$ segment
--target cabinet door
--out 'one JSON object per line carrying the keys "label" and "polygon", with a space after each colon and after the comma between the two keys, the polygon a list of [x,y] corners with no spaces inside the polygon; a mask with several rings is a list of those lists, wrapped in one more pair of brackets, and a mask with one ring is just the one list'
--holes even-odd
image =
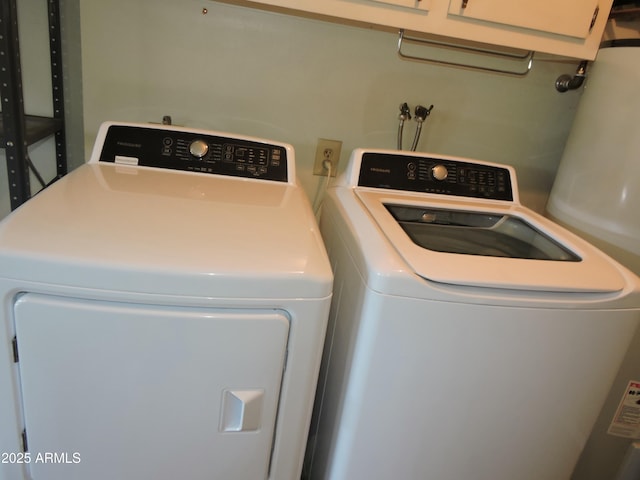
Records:
{"label": "cabinet door", "polygon": [[579,38],[587,38],[599,9],[598,4],[599,0],[472,0],[451,0],[449,6],[449,14],[461,16],[465,18],[480,20]]}
{"label": "cabinet door", "polygon": [[196,480],[223,479],[250,480],[267,478],[289,328],[287,316],[275,310],[245,311],[178,308],[67,299],[29,293],[22,296],[14,307],[25,423],[30,456],[30,478],[37,480],[189,479]]}
{"label": "cabinet door", "polygon": [[372,1],[405,7],[420,10],[428,11],[430,7],[431,0],[372,0]]}

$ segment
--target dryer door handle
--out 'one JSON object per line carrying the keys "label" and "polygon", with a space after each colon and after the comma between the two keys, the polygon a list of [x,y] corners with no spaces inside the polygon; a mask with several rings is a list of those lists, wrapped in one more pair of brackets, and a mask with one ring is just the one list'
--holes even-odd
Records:
{"label": "dryer door handle", "polygon": [[227,432],[256,431],[261,427],[263,401],[265,392],[261,389],[253,390],[225,390],[223,400],[220,422],[220,430]]}

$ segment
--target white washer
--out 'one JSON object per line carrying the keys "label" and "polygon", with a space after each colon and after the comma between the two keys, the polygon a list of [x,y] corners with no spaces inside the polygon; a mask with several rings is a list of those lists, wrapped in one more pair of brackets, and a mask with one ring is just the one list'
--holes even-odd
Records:
{"label": "white washer", "polygon": [[311,479],[349,480],[353,479],[522,480],[567,480],[590,431],[640,317],[640,285],[634,275],[589,244],[519,204],[514,170],[510,167],[451,157],[379,150],[355,150],[346,173],[329,194],[323,206],[321,229],[334,270],[334,293],[305,470]]}
{"label": "white washer", "polygon": [[91,160],[36,196],[0,223],[0,297],[2,302],[0,338],[0,453],[0,479],[208,479],[298,479],[301,469],[331,295],[332,273],[307,197],[296,183],[293,148],[286,144],[215,132],[156,125],[107,123],[101,126]]}

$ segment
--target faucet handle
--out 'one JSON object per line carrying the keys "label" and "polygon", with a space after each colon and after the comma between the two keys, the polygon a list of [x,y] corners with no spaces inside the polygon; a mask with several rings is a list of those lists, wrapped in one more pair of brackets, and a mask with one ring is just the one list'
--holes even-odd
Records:
{"label": "faucet handle", "polygon": [[431,104],[428,108],[421,105],[417,105],[415,109],[415,120],[419,122],[423,122],[430,113],[434,106],[432,105]]}
{"label": "faucet handle", "polygon": [[401,104],[400,105],[400,112],[399,119],[402,120],[409,120],[411,119],[410,108],[406,102]]}

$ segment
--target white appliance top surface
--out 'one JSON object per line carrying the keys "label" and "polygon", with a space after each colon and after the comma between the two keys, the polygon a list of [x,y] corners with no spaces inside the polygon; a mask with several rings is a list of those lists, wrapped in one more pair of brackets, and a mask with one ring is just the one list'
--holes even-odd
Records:
{"label": "white appliance top surface", "polygon": [[114,164],[100,162],[83,165],[34,197],[0,223],[0,269],[1,277],[74,286],[162,294],[217,297],[223,296],[262,298],[323,297],[330,294],[332,279],[329,263],[307,200],[301,188],[292,184]]}
{"label": "white appliance top surface", "polygon": [[[594,247],[552,222],[519,204],[516,194],[508,201],[443,194],[396,190],[392,183],[382,188],[358,185],[369,181],[359,176],[360,163],[364,150],[355,151],[345,175],[339,182],[333,199],[343,203],[341,207],[345,215],[359,218],[354,225],[366,218],[372,222],[382,241],[360,233],[356,233],[361,242],[365,259],[375,264],[374,257],[385,257],[385,252],[372,252],[371,245],[384,245],[405,262],[406,268],[423,278],[443,284],[534,291],[563,292],[619,292],[629,287],[628,272]],[[430,211],[434,208],[447,212],[483,212],[494,218],[509,217],[516,220],[529,231],[540,233],[552,244],[574,255],[573,259],[553,260],[486,254],[481,249],[472,253],[456,253],[446,250],[451,246],[445,244],[456,240],[446,239],[442,250],[427,248],[414,241],[416,236],[424,235],[421,230],[411,239],[407,228],[392,215],[389,205],[404,207],[419,207]],[[463,231],[470,236],[476,235],[473,227]],[[497,250],[494,244],[487,244],[485,251]],[[442,228],[462,229],[453,223]],[[489,232],[495,227],[475,229]],[[511,167],[504,167],[511,170],[514,187],[516,182]],[[401,154],[398,152],[385,152],[387,154]],[[406,171],[402,163],[399,170]],[[395,167],[391,166],[391,177]]]}

